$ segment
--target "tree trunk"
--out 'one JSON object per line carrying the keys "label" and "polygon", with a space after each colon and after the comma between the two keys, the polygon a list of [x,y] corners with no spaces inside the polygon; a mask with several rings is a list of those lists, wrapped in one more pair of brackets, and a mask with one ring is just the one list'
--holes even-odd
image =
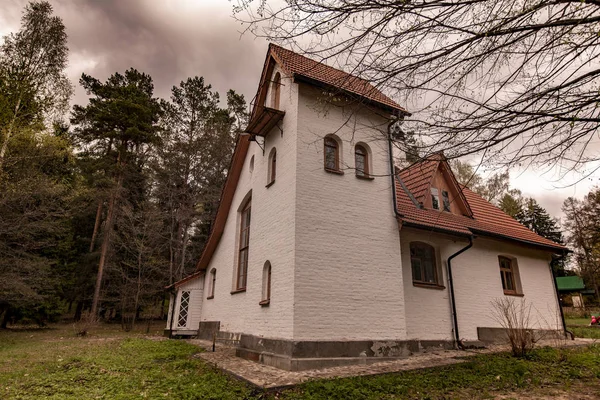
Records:
{"label": "tree trunk", "polygon": [[84,302],[82,301],[78,301],[77,304],[74,316],[74,318],[73,318],[75,322],[80,321],[81,319],[84,306]]}
{"label": "tree trunk", "polygon": [[121,163],[121,154],[120,150],[117,159],[117,182],[115,190],[111,194],[108,205],[105,231],[102,242],[100,258],[98,268],[97,276],[94,293],[91,310],[91,318],[96,320],[98,313],[98,305],[104,269],[109,248],[110,238],[114,225],[114,216],[117,196],[118,196],[122,183],[122,171],[120,171]]}
{"label": "tree trunk", "polygon": [[94,251],[95,242],[101,221],[102,210],[103,206],[103,200],[98,201],[98,205],[95,222],[94,228],[91,240],[89,251],[90,253]]}
{"label": "tree trunk", "polygon": [[11,316],[11,308],[9,307],[5,312],[3,317],[2,322],[0,326],[1,329],[6,329],[8,324],[8,322]]}
{"label": "tree trunk", "polygon": [[3,166],[5,154],[7,150],[9,140],[12,135],[13,129],[14,129],[14,125],[16,121],[20,107],[21,99],[21,94],[18,99],[17,104],[15,107],[14,113],[3,141],[0,150],[0,177],[2,174]]}

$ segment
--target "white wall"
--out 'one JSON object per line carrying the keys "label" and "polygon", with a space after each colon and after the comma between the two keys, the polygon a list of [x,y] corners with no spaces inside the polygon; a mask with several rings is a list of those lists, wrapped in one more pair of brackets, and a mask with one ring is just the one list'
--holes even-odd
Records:
{"label": "white wall", "polygon": [[[400,255],[399,235],[393,209],[388,150],[386,137],[387,125],[385,120],[365,110],[351,116],[338,108],[328,108],[324,114],[322,105],[314,100],[320,93],[319,89],[301,83],[299,102],[296,227],[296,261],[295,286],[294,340],[316,340],[405,339],[405,331],[402,274]],[[342,163],[343,175],[328,173],[323,168],[323,137],[334,132],[342,141]],[[372,174],[376,176],[372,181],[357,179],[354,169],[354,144],[364,142],[369,146],[372,154]]]}
{"label": "white wall", "polygon": [[[296,143],[297,85],[276,66],[273,74],[279,71],[283,74],[279,107],[287,113],[282,121],[283,135],[276,126],[266,138],[264,154],[256,143],[251,143],[220,242],[206,271],[216,268],[217,272],[214,299],[204,299],[202,321],[221,321],[221,330],[239,332],[273,338],[292,338],[294,289],[294,251],[295,229],[294,212],[296,188]],[[239,226],[238,210],[244,199],[252,190],[252,201],[247,292],[231,294],[235,284],[236,261]],[[268,307],[260,307],[262,285],[263,267],[268,259],[272,264],[272,280],[271,301]],[[277,174],[275,183],[267,189],[268,154],[275,145],[277,152]],[[250,172],[249,165],[254,155],[254,171]],[[266,105],[271,105],[268,97]]]}
{"label": "white wall", "polygon": [[[474,247],[453,259],[452,264],[460,339],[477,340],[477,327],[502,327],[494,317],[492,303],[493,299],[512,298],[517,302],[524,301],[531,306],[531,328],[540,329],[560,329],[561,325],[559,311],[549,266],[550,257],[549,253],[502,241],[479,237],[474,239]],[[468,240],[422,230],[403,228],[401,232],[407,326],[409,338],[430,339],[452,339],[452,329],[449,296],[449,290],[447,286],[447,261],[448,257],[468,244]],[[423,241],[432,244],[436,249],[444,271],[444,290],[438,290],[413,286],[409,247],[410,241]],[[517,262],[524,297],[504,296],[500,275],[498,260],[499,255],[514,256]]]}

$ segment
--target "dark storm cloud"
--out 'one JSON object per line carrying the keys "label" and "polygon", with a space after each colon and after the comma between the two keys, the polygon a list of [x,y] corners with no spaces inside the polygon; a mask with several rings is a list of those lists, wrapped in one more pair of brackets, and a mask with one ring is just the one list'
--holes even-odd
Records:
{"label": "dark storm cloud", "polygon": [[[167,97],[172,86],[191,76],[201,76],[224,96],[229,88],[246,95],[248,102],[254,96],[267,44],[248,35],[240,37],[241,26],[232,19],[229,1],[185,0],[176,1],[150,0],[53,0],[53,4],[56,13],[63,18],[69,38],[70,58],[69,74],[77,88],[74,103],[85,103],[85,93],[79,88],[78,81],[82,71],[104,81],[110,74],[133,67],[153,76],[157,96]],[[14,0],[0,8],[3,20],[16,19],[27,1]]]}

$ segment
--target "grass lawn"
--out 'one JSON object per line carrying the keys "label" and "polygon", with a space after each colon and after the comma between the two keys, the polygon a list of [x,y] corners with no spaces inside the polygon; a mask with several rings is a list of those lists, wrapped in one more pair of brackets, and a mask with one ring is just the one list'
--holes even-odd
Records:
{"label": "grass lawn", "polygon": [[296,388],[276,393],[265,394],[221,373],[194,356],[199,349],[183,341],[160,340],[137,333],[121,333],[116,326],[95,328],[90,335],[82,338],[75,336],[76,329],[63,325],[54,329],[23,331],[0,331],[0,399],[245,399],[405,399],[522,398],[528,396],[570,395],[600,392],[600,346],[558,350],[549,348],[537,349],[528,358],[516,359],[504,354],[475,356],[462,364],[444,367],[377,376],[348,378],[308,382]]}

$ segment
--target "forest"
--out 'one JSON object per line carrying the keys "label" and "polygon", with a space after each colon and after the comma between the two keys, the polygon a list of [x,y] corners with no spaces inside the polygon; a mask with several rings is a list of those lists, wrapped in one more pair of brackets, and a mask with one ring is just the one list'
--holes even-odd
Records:
{"label": "forest", "polygon": [[[4,37],[0,45],[0,323],[2,328],[22,320],[42,325],[65,315],[77,321],[83,318],[135,322],[142,318],[165,318],[168,298],[166,287],[193,272],[211,229],[237,135],[244,131],[249,112],[244,96],[231,89],[223,97],[198,75],[173,84],[169,99],[156,98],[152,76],[134,68],[115,72],[104,81],[84,73],[77,84],[87,91],[87,104],[71,104],[74,85],[66,76],[69,52],[65,26],[47,1],[34,1],[23,10],[20,29]],[[600,285],[600,189],[596,188],[582,199],[569,198],[564,201],[562,225],[533,199],[510,187],[508,171],[482,178],[470,164],[455,159],[452,166],[459,180],[540,235],[568,245],[573,252],[568,259],[555,260],[556,274],[581,274],[589,288]]]}

